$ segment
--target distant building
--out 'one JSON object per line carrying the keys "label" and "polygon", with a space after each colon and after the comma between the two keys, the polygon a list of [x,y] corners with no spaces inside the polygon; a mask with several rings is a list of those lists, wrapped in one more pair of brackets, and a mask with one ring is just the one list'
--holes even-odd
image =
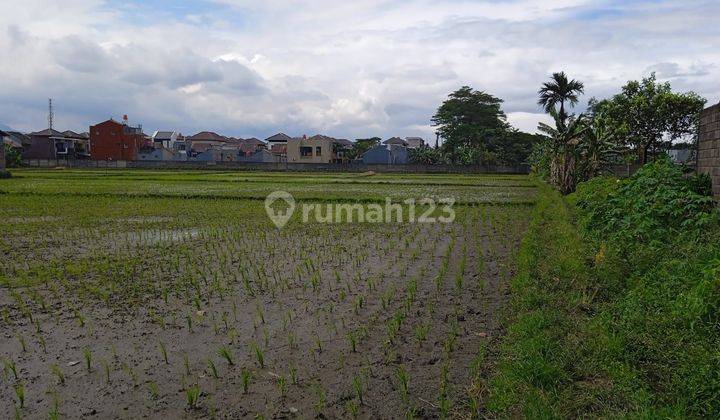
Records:
{"label": "distant building", "polygon": [[144,147],[139,150],[137,160],[142,161],[180,161],[187,160],[186,153],[177,151],[162,146],[160,147]]}
{"label": "distant building", "polygon": [[384,164],[388,165],[399,164],[409,164],[409,156],[408,149],[405,145],[390,144],[385,145],[379,145],[372,148],[365,152],[362,156],[363,163],[368,164]]}
{"label": "distant building", "polygon": [[252,137],[254,138],[241,139],[240,144],[240,149],[246,156],[250,156],[254,154],[260,150],[267,149],[267,144],[259,139]]}
{"label": "distant building", "polygon": [[[62,133],[65,137],[64,144],[65,153],[63,154],[68,158],[83,159],[87,159],[90,157],[89,150],[89,133],[77,133],[69,130]],[[57,154],[59,148],[58,141],[55,144]]]}
{"label": "distant building", "polygon": [[406,146],[408,145],[406,141],[399,137],[393,137],[383,142],[384,145],[395,145]]}
{"label": "distant building", "polygon": [[206,151],[210,148],[224,145],[229,140],[225,137],[213,132],[203,131],[186,138],[186,142],[188,143],[190,150],[193,154],[200,153]]}
{"label": "distant building", "polygon": [[253,163],[277,163],[281,160],[279,156],[275,155],[269,151],[265,149],[260,149],[251,155],[247,156],[242,156],[238,158],[238,162]]}
{"label": "distant building", "polygon": [[122,123],[111,119],[90,127],[90,151],[91,159],[96,160],[137,160],[139,150],[148,145],[142,131],[142,127],[132,127],[127,124],[127,117],[125,117]]}
{"label": "distant building", "polygon": [[[67,153],[65,135],[61,132],[51,129],[47,129],[40,131],[28,134],[29,142],[23,149],[22,155],[23,159],[55,159],[59,156],[64,158]],[[56,150],[56,142],[58,147]]]}
{"label": "distant building", "polygon": [[694,165],[696,160],[696,151],[693,149],[686,148],[684,149],[674,149],[668,150],[668,154],[672,162],[676,164]]}
{"label": "distant building", "polygon": [[29,136],[19,132],[13,131],[5,131],[2,137],[2,142],[9,147],[20,150],[20,151],[30,144],[30,140]]}
{"label": "distant building", "polygon": [[155,131],[152,137],[153,147],[164,147],[168,149],[172,149],[175,148],[175,144],[178,140],[178,137],[182,135],[175,131]]}
{"label": "distant building", "polygon": [[265,139],[266,144],[267,142],[267,147],[272,153],[277,155],[286,156],[287,152],[287,148],[288,142],[293,138],[283,133],[279,133]]}
{"label": "distant building", "polygon": [[406,137],[405,140],[406,143],[408,148],[413,149],[420,148],[424,146],[425,142],[423,138],[419,137]]}
{"label": "distant building", "polygon": [[336,162],[337,156],[335,152],[335,146],[336,139],[326,136],[318,135],[308,138],[294,138],[288,141],[287,146],[287,163],[331,163]]}

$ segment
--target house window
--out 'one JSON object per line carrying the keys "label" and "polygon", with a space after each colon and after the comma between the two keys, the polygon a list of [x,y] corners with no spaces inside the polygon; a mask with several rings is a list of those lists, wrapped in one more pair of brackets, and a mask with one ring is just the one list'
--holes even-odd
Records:
{"label": "house window", "polygon": [[318,146],[314,149],[316,149],[316,154],[314,155],[318,156],[321,156],[322,148],[319,146]]}
{"label": "house window", "polygon": [[312,157],[312,151],[313,151],[312,147],[300,147],[300,153],[301,157]]}

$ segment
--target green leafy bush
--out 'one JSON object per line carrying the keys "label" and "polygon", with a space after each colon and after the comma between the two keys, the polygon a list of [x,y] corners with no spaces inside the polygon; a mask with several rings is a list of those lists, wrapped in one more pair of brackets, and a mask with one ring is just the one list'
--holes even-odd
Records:
{"label": "green leafy bush", "polygon": [[7,145],[4,145],[5,154],[6,162],[7,167],[20,167],[22,164],[22,159],[21,154],[19,149],[11,147]]}
{"label": "green leafy bush", "polygon": [[687,239],[696,238],[711,225],[717,222],[717,216],[714,210],[714,200],[708,194],[707,179],[683,175],[682,167],[672,164],[667,158],[662,158],[641,168],[636,174],[625,180],[614,180],[610,178],[596,178],[579,185],[577,191],[569,200],[581,209],[581,222],[584,229],[597,238],[615,240],[629,245],[638,242],[655,244],[663,243],[680,234]]}

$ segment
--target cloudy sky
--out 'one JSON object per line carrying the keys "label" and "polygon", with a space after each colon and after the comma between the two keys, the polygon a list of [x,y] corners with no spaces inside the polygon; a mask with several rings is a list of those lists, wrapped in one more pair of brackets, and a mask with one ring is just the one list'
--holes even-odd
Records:
{"label": "cloudy sky", "polygon": [[530,131],[544,118],[536,102],[536,90],[551,72],[562,70],[586,83],[586,98],[611,96],[629,79],[637,79],[655,71],[660,79],[669,80],[677,90],[694,90],[715,104],[720,98],[720,2],[716,0],[403,0],[206,0],[184,1],[156,0],[131,1],[107,0],[0,0],[0,123],[26,131],[47,128],[47,97],[54,98],[56,128],[86,131],[89,124],[128,113],[131,123],[142,124],[146,132],[172,128],[187,134],[210,129],[226,135],[264,138],[281,130],[291,135],[322,133],[344,138],[418,135],[434,139],[430,116],[448,93],[465,84],[505,99],[504,108],[514,126]]}

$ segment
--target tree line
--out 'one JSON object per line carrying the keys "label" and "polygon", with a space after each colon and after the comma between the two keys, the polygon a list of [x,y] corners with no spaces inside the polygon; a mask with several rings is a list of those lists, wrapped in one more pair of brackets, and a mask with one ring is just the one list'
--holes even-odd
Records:
{"label": "tree line", "polygon": [[521,132],[510,125],[501,107],[502,100],[488,93],[464,86],[449,95],[431,119],[443,141],[440,147],[433,149],[427,147],[413,152],[410,157],[419,163],[484,164],[516,165],[531,164],[535,172],[545,177],[564,194],[572,192],[578,183],[606,172],[611,165],[621,163],[646,163],[660,154],[664,154],[678,141],[696,142],[699,116],[707,101],[694,92],[681,93],[673,91],[669,82],[659,83],[654,73],[639,81],[628,81],[618,94],[606,99],[589,98],[586,111],[577,115],[569,111],[577,105],[584,92],[584,83],[570,78],[563,72],[557,72],[538,89],[538,103],[552,118],[553,124],[539,123],[537,135]]}

